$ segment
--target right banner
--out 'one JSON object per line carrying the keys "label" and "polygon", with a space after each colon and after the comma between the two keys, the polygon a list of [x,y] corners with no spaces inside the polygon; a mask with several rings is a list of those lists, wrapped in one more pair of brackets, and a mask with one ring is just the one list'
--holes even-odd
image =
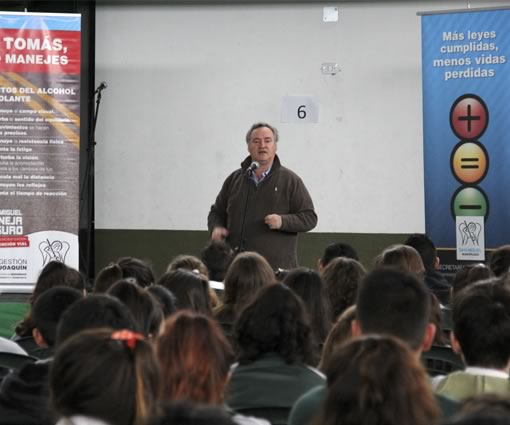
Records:
{"label": "right banner", "polygon": [[452,266],[441,271],[453,272],[458,268],[452,265],[460,261],[484,261],[486,250],[510,243],[510,197],[507,191],[510,186],[510,67],[510,10],[469,10],[463,11],[422,14],[422,54],[425,198],[426,231]]}

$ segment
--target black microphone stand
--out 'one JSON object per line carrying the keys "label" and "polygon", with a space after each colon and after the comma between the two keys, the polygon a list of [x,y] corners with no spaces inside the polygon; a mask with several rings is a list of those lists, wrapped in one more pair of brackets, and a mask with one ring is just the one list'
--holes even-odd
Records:
{"label": "black microphone stand", "polygon": [[240,242],[238,247],[236,251],[239,253],[244,252],[245,248],[245,242],[244,238],[245,230],[245,226],[247,211],[249,197],[250,187],[250,181],[253,174],[255,170],[250,167],[245,173],[246,177],[246,194],[243,211],[241,230],[240,237]]}
{"label": "black microphone stand", "polygon": [[94,268],[94,242],[93,233],[95,229],[94,204],[95,189],[94,184],[95,148],[96,144],[95,133],[96,127],[102,95],[102,85],[93,93],[92,100],[97,94],[95,109],[92,122],[92,127],[89,136],[87,151],[88,155],[82,187],[80,191],[80,204],[81,202],[80,214],[83,213],[85,188],[87,188],[87,238],[85,250],[82,250],[82,259],[87,278],[92,279],[94,275],[90,273]]}

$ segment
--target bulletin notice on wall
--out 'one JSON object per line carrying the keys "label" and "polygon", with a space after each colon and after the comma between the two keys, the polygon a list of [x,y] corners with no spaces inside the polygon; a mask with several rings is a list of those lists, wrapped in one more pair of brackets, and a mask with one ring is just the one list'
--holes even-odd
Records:
{"label": "bulletin notice on wall", "polygon": [[8,290],[34,284],[41,269],[50,261],[60,261],[78,269],[80,109],[80,14],[37,14],[0,12],[0,286]]}

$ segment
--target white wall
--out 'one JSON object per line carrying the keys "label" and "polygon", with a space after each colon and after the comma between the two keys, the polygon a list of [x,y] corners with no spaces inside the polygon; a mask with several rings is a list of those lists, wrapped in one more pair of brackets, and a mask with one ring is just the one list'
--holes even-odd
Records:
{"label": "white wall", "polygon": [[[320,219],[316,232],[404,233],[424,230],[420,20],[416,12],[465,8],[466,1],[408,1],[390,2],[336,3],[341,13],[337,23],[322,23],[323,4],[174,6],[97,6],[96,81],[107,80],[109,88],[104,93],[97,130],[96,173],[96,229],[150,229],[205,230],[207,213],[226,176],[237,167],[246,154],[245,132],[254,121],[267,121],[276,125],[280,130],[279,154],[283,164],[297,172],[304,180],[313,198]],[[318,124],[283,124],[279,122],[282,97],[289,95],[311,95],[320,100],[320,120]],[[321,64],[325,62],[338,62],[343,70],[335,76],[321,75]],[[471,7],[504,5],[500,2],[470,2]]]}

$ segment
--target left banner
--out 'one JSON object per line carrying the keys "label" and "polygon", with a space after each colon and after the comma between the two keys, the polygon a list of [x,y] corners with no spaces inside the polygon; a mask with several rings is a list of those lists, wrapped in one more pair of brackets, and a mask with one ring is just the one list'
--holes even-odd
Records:
{"label": "left banner", "polygon": [[79,263],[78,233],[79,221],[79,156],[80,134],[80,41],[81,19],[80,14],[41,14],[0,12],[0,288],[14,290],[34,284],[41,269],[53,259],[78,269]]}

